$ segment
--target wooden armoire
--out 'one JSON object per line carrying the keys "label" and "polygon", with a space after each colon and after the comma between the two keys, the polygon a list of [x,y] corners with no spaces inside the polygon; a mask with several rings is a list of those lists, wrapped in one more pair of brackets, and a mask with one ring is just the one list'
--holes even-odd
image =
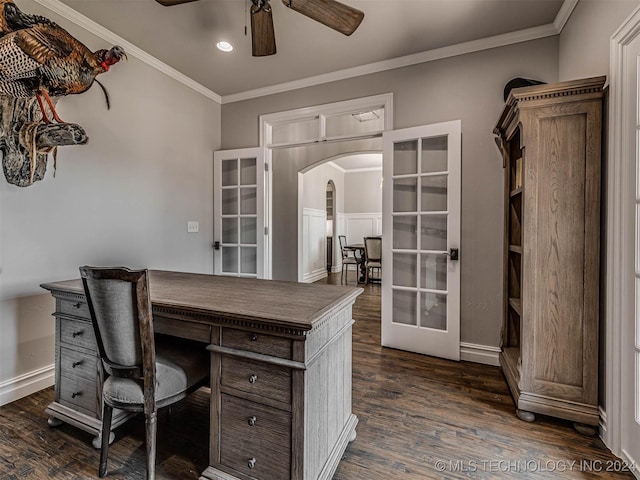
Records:
{"label": "wooden armoire", "polygon": [[521,419],[533,422],[536,413],[571,420],[582,433],[594,433],[599,422],[598,407],[598,340],[599,306],[601,154],[602,104],[605,76],[587,79],[512,89],[495,130],[505,169],[504,312],[500,362]]}

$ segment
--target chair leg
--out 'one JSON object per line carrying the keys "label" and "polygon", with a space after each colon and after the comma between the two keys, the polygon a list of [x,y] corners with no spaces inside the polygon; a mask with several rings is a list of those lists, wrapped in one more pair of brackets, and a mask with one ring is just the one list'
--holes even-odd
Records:
{"label": "chair leg", "polygon": [[155,480],[156,448],[157,418],[156,412],[154,412],[146,415],[145,416],[146,435],[147,469],[147,480]]}
{"label": "chair leg", "polygon": [[103,478],[106,474],[109,443],[113,408],[104,401],[101,437],[101,451],[99,469],[98,476]]}

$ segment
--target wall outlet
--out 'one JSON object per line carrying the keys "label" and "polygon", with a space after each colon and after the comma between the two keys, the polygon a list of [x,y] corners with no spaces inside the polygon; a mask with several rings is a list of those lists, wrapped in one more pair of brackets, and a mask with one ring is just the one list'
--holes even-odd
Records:
{"label": "wall outlet", "polygon": [[187,230],[188,233],[198,233],[199,231],[199,222],[197,221],[188,221]]}

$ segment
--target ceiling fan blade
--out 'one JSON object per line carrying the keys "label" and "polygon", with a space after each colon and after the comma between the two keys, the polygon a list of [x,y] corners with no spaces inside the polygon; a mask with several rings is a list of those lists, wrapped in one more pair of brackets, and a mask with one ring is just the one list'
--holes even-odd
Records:
{"label": "ceiling fan blade", "polygon": [[286,6],[306,16],[346,35],[350,35],[358,28],[364,17],[364,12],[334,0],[282,0]]}
{"label": "ceiling fan blade", "polygon": [[158,3],[164,6],[172,6],[184,3],[192,2],[197,0],[156,0]]}
{"label": "ceiling fan blade", "polygon": [[251,9],[251,23],[252,45],[252,55],[255,57],[272,55],[276,53],[276,48],[274,28],[271,5],[267,1],[258,5],[254,4]]}

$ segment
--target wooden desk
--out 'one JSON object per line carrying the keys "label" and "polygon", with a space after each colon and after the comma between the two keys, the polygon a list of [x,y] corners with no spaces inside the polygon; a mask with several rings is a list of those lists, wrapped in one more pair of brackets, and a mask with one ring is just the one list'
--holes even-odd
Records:
{"label": "wooden desk", "polygon": [[[211,351],[211,400],[209,466],[199,478],[209,480],[256,479],[267,480],[327,480],[331,478],[349,441],[354,440],[357,417],[351,413],[351,361],[352,305],[361,290],[357,288],[293,283],[173,272],[150,271],[150,291],[156,332],[207,342],[202,345]],[[56,377],[55,400],[46,409],[52,425],[61,420],[98,436],[101,425],[101,388],[103,375],[80,279],[41,285],[56,297]],[[113,429],[128,419],[123,412],[114,412]]]}

